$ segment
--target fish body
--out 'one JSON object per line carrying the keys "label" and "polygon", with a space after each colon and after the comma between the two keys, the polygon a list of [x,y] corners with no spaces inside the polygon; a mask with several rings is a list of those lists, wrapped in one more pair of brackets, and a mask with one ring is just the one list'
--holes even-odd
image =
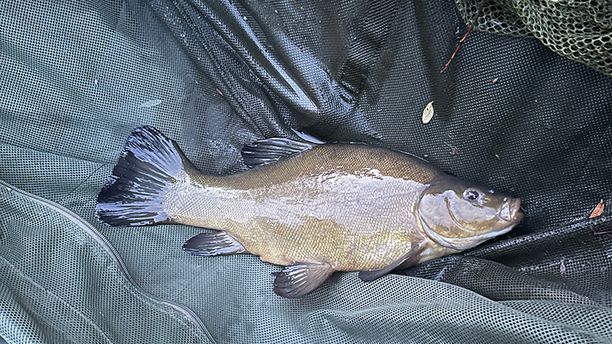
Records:
{"label": "fish body", "polygon": [[509,230],[522,219],[519,200],[465,183],[410,155],[378,147],[359,144],[315,144],[276,138],[259,141],[246,147],[243,152],[245,161],[253,169],[227,176],[214,176],[202,174],[187,160],[175,143],[152,127],[135,129],[129,139],[124,152],[107,184],[100,193],[96,210],[100,220],[111,225],[147,225],[159,223],[178,223],[217,230],[200,234],[189,240],[183,248],[197,255],[248,253],[259,256],[263,261],[288,267],[279,274],[275,282],[275,291],[282,296],[299,297],[315,289],[334,271],[361,271],[362,280],[370,280],[381,276],[400,265],[412,265],[441,256],[462,251]]}
{"label": "fish body", "polygon": [[339,271],[355,271],[381,269],[401,257],[415,245],[432,242],[418,230],[415,209],[420,195],[426,187],[439,173],[429,165],[400,153],[366,145],[324,144],[275,163],[232,175],[219,177],[206,176],[196,171],[190,171],[190,177],[174,185],[167,194],[163,207],[175,222],[225,231],[242,244],[249,253],[260,256],[264,261],[280,265],[290,265],[296,262],[326,262]]}

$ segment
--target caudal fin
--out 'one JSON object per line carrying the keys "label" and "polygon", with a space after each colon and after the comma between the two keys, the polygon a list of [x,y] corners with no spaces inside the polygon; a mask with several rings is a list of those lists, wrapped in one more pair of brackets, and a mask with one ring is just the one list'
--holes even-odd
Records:
{"label": "caudal fin", "polygon": [[171,222],[172,220],[165,211],[162,203],[166,192],[173,183],[187,178],[187,168],[193,168],[176,143],[151,126],[144,126],[134,130],[129,137],[119,160],[113,170],[112,174],[98,195],[96,210],[96,214],[99,220],[111,226],[140,226]]}

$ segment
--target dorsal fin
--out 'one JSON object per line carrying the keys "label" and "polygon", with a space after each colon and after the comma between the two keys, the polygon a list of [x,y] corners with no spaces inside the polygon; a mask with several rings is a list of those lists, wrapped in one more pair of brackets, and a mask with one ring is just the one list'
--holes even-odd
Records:
{"label": "dorsal fin", "polygon": [[301,142],[285,138],[269,138],[267,139],[259,140],[245,146],[242,150],[242,154],[244,162],[249,168],[260,166],[275,162],[287,157],[309,150],[316,146],[318,144]]}
{"label": "dorsal fin", "polygon": [[312,135],[302,131],[299,131],[295,129],[291,128],[291,129],[297,136],[306,141],[310,143],[319,144],[324,144],[325,142],[318,138]]}

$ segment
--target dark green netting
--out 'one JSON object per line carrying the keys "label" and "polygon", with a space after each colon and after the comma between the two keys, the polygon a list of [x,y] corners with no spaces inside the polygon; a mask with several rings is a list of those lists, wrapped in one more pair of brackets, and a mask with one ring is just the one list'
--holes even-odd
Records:
{"label": "dark green netting", "polygon": [[504,0],[495,1],[485,0],[455,0],[465,20],[474,24],[478,30],[519,36],[532,35],[555,52],[612,76],[612,3],[608,0],[569,0],[551,1],[529,0],[520,2]]}
{"label": "dark green netting", "polygon": [[[612,242],[609,207],[598,220],[586,219],[598,200],[612,197],[612,79],[551,52],[536,40],[474,32],[445,73],[438,73],[466,28],[452,1],[382,1],[376,6],[364,1],[325,2],[159,1],[1,2],[0,7],[0,178],[0,229],[0,336],[10,343],[206,343],[394,342],[411,343],[469,342],[606,343],[612,341]],[[440,259],[370,283],[361,283],[355,273],[336,273],[321,290],[302,300],[279,299],[271,289],[274,267],[247,255],[209,258],[188,256],[180,245],[199,230],[184,226],[108,229],[93,218],[96,195],[113,166],[130,130],[145,124],[153,125],[178,141],[188,157],[204,172],[223,174],[244,169],[239,152],[242,145],[263,137],[290,135],[290,125],[327,139],[363,141],[411,152],[460,177],[484,183],[522,197],[528,218],[508,236],[459,256]],[[436,112],[431,124],[421,124],[422,109],[433,99]]]}

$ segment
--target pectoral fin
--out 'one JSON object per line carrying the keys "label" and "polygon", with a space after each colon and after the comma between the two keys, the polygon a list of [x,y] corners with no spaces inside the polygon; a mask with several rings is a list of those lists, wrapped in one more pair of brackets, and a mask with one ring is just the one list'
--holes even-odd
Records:
{"label": "pectoral fin", "polygon": [[362,281],[367,282],[372,281],[381,277],[389,273],[395,269],[402,264],[411,260],[416,260],[420,251],[421,250],[415,249],[417,250],[412,250],[397,260],[386,267],[382,269],[377,270],[363,271],[359,272],[358,276]]}
{"label": "pectoral fin", "polygon": [[321,285],[331,274],[333,270],[329,264],[301,263],[285,267],[281,272],[277,273],[274,283],[274,292],[280,296],[288,298],[297,298],[306,295]]}
{"label": "pectoral fin", "polygon": [[210,256],[223,255],[236,254],[245,252],[245,248],[237,241],[224,231],[217,231],[215,232],[208,232],[195,235],[183,244],[183,249],[189,252],[193,255],[200,256]]}

